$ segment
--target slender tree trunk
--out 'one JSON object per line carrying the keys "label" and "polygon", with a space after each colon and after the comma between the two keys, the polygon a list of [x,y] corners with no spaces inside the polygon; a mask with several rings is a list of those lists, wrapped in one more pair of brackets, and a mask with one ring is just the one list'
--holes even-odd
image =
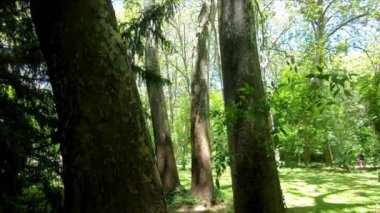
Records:
{"label": "slender tree trunk", "polygon": [[299,153],[297,154],[298,160],[298,165],[301,165],[301,154]]}
{"label": "slender tree trunk", "polygon": [[[313,136],[311,132],[307,129],[303,132],[304,139],[303,150],[302,156],[303,162],[305,166],[309,166],[311,161],[311,152],[312,150],[311,145],[313,140]],[[306,122],[307,124],[305,125],[312,125],[308,122]]]}
{"label": "slender tree trunk", "polygon": [[329,142],[326,142],[324,150],[324,154],[326,163],[329,167],[333,167],[334,166],[334,162],[333,155]]}
{"label": "slender tree trunk", "polygon": [[219,26],[225,101],[228,123],[228,138],[231,156],[231,167],[233,186],[235,212],[285,212],[284,205],[277,169],[275,165],[275,160],[273,147],[270,130],[269,115],[269,108],[266,102],[266,96],[262,80],[258,53],[256,39],[256,33],[252,2],[249,0],[220,0]]}
{"label": "slender tree trunk", "polygon": [[305,166],[309,166],[310,165],[311,157],[311,150],[310,145],[306,144],[305,143],[303,154],[303,159]]}
{"label": "slender tree trunk", "polygon": [[208,200],[211,198],[213,191],[213,186],[211,160],[210,133],[209,112],[208,76],[209,58],[209,52],[207,47],[207,43],[209,40],[210,29],[209,28],[215,14],[215,7],[214,0],[204,0],[202,6],[200,14],[198,18],[199,23],[196,37],[195,62],[192,75],[191,88],[192,99],[191,104],[191,130],[192,152],[192,179],[191,190],[193,195],[204,200]]}
{"label": "slender tree trunk", "polygon": [[[172,191],[180,184],[173,147],[165,102],[162,83],[152,82],[147,81],[147,86],[150,105],[155,142],[157,163],[163,187],[165,192]],[[146,41],[145,54],[146,59],[145,63],[148,70],[157,74],[160,74],[160,66],[155,41],[155,37],[151,32]],[[147,11],[155,4],[154,0],[145,0],[144,10]]]}
{"label": "slender tree trunk", "polygon": [[41,45],[48,67],[58,112],[63,166],[64,195],[65,199],[64,212],[70,213],[117,212],[165,212],[165,206],[162,188],[154,158],[149,135],[146,125],[136,85],[129,64],[124,55],[125,51],[120,38],[112,5],[110,0],[64,0],[60,1],[38,0],[31,0],[32,16]]}

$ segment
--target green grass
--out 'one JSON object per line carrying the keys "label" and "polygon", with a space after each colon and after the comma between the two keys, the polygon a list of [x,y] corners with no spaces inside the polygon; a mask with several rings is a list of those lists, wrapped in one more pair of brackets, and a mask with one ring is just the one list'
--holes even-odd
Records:
{"label": "green grass", "polygon": [[[350,173],[346,173],[342,171],[325,169],[297,168],[292,169],[288,168],[281,168],[280,173],[281,185],[289,212],[330,212],[380,212],[380,182],[378,182],[378,175],[376,171],[354,171]],[[223,210],[217,212],[232,212],[232,189],[230,175],[228,170],[222,177],[220,181],[221,185],[221,192],[223,195],[225,203],[227,207]],[[180,171],[181,184],[187,189],[190,188],[191,183],[190,170]],[[180,205],[177,201],[176,208]]]}

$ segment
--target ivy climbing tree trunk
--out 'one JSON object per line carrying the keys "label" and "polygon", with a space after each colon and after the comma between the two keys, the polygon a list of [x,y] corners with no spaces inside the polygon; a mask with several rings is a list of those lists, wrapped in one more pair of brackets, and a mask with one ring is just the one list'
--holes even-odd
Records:
{"label": "ivy climbing tree trunk", "polygon": [[64,205],[64,212],[72,213],[99,212],[165,212],[165,206],[162,188],[154,158],[149,135],[143,115],[142,108],[137,89],[130,67],[129,63],[124,55],[125,51],[118,33],[114,11],[110,0],[64,0],[60,1],[38,0],[31,0],[31,6],[33,19],[40,42],[48,66],[50,80],[53,88],[59,119],[59,132],[63,159]]}
{"label": "ivy climbing tree trunk", "polygon": [[256,39],[255,18],[253,14],[254,10],[251,0],[219,0],[220,5],[219,22],[219,27],[225,102],[228,124],[227,128],[229,145],[231,157],[231,167],[233,186],[235,212],[285,212],[284,204],[277,170],[275,164],[275,160],[273,146],[271,138],[269,118],[269,107],[266,101],[266,96],[263,85],[259,61]]}
{"label": "ivy climbing tree trunk", "polygon": [[[154,135],[157,163],[163,187],[165,192],[174,190],[180,183],[175,159],[173,146],[165,103],[165,99],[163,91],[163,87],[161,83],[147,81],[148,96],[149,98],[151,113]],[[155,37],[151,32],[146,41],[145,54],[145,60],[146,69],[151,72],[154,72],[159,75],[160,73],[160,67],[157,52],[155,41]],[[145,0],[144,5],[144,10],[147,11],[155,4],[154,0]]]}
{"label": "ivy climbing tree trunk", "polygon": [[191,191],[194,196],[204,200],[208,200],[211,198],[213,191],[213,186],[211,160],[210,131],[209,114],[208,74],[209,60],[209,53],[207,47],[207,43],[209,40],[210,29],[212,21],[215,16],[215,7],[214,0],[204,0],[202,6],[200,14],[198,18],[198,27],[196,37],[196,45],[194,54],[195,64],[192,72],[191,87],[191,131],[192,153],[192,176]]}

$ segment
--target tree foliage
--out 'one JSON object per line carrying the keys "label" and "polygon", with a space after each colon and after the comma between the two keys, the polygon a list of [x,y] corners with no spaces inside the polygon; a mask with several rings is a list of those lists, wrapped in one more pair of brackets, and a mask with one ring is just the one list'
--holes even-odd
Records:
{"label": "tree foliage", "polygon": [[[9,212],[27,212],[55,210],[59,210],[62,197],[60,190],[60,170],[59,148],[55,139],[56,119],[55,107],[49,81],[37,38],[34,33],[28,5],[25,1],[2,1],[0,9],[0,103],[1,107],[0,114],[0,171],[0,201],[0,211]],[[36,199],[41,196],[41,200]]]}

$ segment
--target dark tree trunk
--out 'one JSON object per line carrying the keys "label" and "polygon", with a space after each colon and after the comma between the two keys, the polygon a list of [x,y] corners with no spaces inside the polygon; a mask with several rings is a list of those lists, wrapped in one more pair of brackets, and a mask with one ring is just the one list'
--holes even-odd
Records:
{"label": "dark tree trunk", "polygon": [[310,165],[311,157],[311,149],[309,145],[307,143],[304,147],[303,156],[303,161],[305,165],[305,166],[309,166]]}
{"label": "dark tree trunk", "polygon": [[329,142],[326,142],[324,149],[324,153],[326,164],[327,165],[330,167],[333,167],[334,165],[334,160],[333,155]]}
{"label": "dark tree trunk", "polygon": [[117,30],[115,15],[110,0],[63,0],[59,1],[39,0],[31,0],[32,15],[45,59],[47,63],[58,112],[64,172],[63,176],[65,197],[64,212],[70,213],[75,212],[165,212],[165,204],[158,171],[154,159],[149,134],[147,130],[137,89],[129,64],[124,55],[125,51],[122,46],[122,42]]}
{"label": "dark tree trunk", "polygon": [[374,127],[375,132],[380,140],[380,118],[377,118],[377,120],[375,120],[373,125]]}
{"label": "dark tree trunk", "polygon": [[[303,162],[305,166],[309,166],[311,161],[311,155],[312,149],[311,144],[313,143],[314,137],[313,139],[313,135],[307,128],[305,131],[304,129],[302,136],[303,134],[304,139],[303,150],[302,156]],[[306,125],[313,125],[308,122],[306,122]]]}
{"label": "dark tree trunk", "polygon": [[272,140],[271,138],[269,116],[269,107],[266,101],[266,96],[262,80],[256,41],[256,33],[253,6],[251,0],[220,0],[219,26],[225,102],[228,124],[228,138],[231,157],[231,170],[232,174],[235,212],[285,212],[284,204],[277,169],[275,165],[275,160]]}
{"label": "dark tree trunk", "polygon": [[[147,81],[147,86],[153,126],[157,163],[163,187],[165,192],[172,191],[178,186],[180,186],[180,182],[177,169],[169,125],[162,84],[155,82],[151,82]],[[159,75],[160,73],[160,67],[158,59],[157,50],[155,46],[155,39],[153,34],[150,34],[146,42],[145,52],[146,62],[145,60],[146,69]],[[146,0],[144,10],[149,10],[154,4],[154,0]]]}
{"label": "dark tree trunk", "polygon": [[209,40],[209,29],[213,14],[215,10],[213,0],[204,0],[202,4],[201,12],[198,18],[198,27],[196,40],[195,59],[195,64],[192,75],[191,86],[191,94],[192,98],[191,105],[191,130],[192,152],[192,180],[191,189],[193,196],[206,200],[211,198],[213,191],[213,186],[211,160],[210,134],[209,111],[208,77],[209,55],[207,47],[207,43]]}

